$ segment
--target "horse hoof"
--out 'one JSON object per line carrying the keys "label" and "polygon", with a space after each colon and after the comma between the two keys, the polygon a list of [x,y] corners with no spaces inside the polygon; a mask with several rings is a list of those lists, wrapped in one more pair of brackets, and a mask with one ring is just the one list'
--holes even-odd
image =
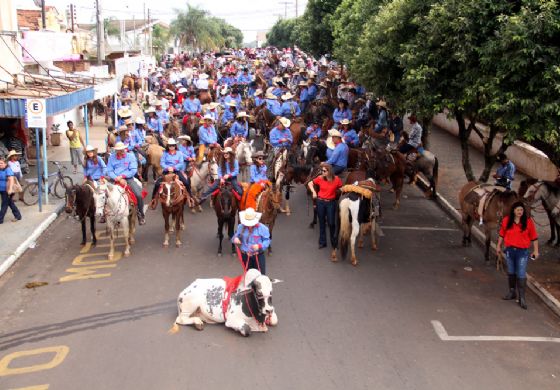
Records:
{"label": "horse hoof", "polygon": [[85,240],[84,242],[83,240],[80,244],[80,246],[85,246],[86,244]]}
{"label": "horse hoof", "polygon": [[204,329],[204,324],[202,323],[194,323],[194,326],[196,330],[201,331]]}
{"label": "horse hoof", "polygon": [[356,260],[352,260],[351,263],[352,266],[356,267],[358,265],[358,261]]}
{"label": "horse hoof", "polygon": [[372,247],[372,251],[376,251],[378,249],[377,245],[373,245]]}
{"label": "horse hoof", "polygon": [[129,257],[130,255],[130,251],[125,251],[124,253],[124,257]]}
{"label": "horse hoof", "polygon": [[108,260],[111,260],[109,261],[113,260],[114,256],[113,254],[109,254],[108,256]]}
{"label": "horse hoof", "polygon": [[135,239],[134,238],[130,238],[129,241],[130,245],[133,245],[135,243]]}
{"label": "horse hoof", "polygon": [[176,242],[176,247],[178,248],[182,246],[182,242]]}
{"label": "horse hoof", "polygon": [[169,245],[170,244],[166,241],[164,242],[163,243],[163,247],[168,247]]}
{"label": "horse hoof", "polygon": [[218,255],[218,257],[222,257],[222,253],[220,252],[216,255]]}
{"label": "horse hoof", "polygon": [[309,225],[309,229],[314,229],[315,224],[314,223],[310,223]]}

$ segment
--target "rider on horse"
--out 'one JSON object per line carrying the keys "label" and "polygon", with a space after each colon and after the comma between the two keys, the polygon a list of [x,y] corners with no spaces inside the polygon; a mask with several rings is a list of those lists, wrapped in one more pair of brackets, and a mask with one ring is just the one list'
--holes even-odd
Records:
{"label": "rider on horse", "polygon": [[289,92],[288,92],[280,97],[284,102],[281,107],[281,115],[287,118],[293,118],[301,115],[301,111],[298,105],[293,99],[294,96]]}
{"label": "rider on horse", "polygon": [[250,207],[257,209],[257,199],[260,193],[266,189],[271,184],[267,176],[267,167],[265,163],[265,156],[262,151],[258,151],[253,157],[254,163],[250,169],[250,185],[248,189],[244,194],[241,205],[242,209],[246,209]]}
{"label": "rider on horse", "polygon": [[311,142],[315,142],[321,137],[322,131],[322,130],[319,124],[319,120],[315,119],[314,119],[311,124],[306,130],[305,134],[309,141]]}
{"label": "rider on horse", "polygon": [[239,246],[241,254],[241,260],[246,270],[251,268],[260,270],[261,274],[266,274],[266,267],[264,251],[269,247],[271,242],[269,230],[267,226],[259,222],[260,218],[263,214],[256,212],[253,208],[249,208],[239,213],[240,224],[238,225],[237,230],[232,239],[232,243]]}
{"label": "rider on horse", "polygon": [[198,155],[197,159],[197,163],[201,163],[204,157],[205,151],[207,147],[216,146],[218,145],[218,136],[214,126],[213,125],[213,118],[207,114],[204,118],[204,125],[200,126],[198,131],[199,143]]}
{"label": "rider on horse", "polygon": [[226,181],[230,183],[240,199],[243,193],[243,190],[236,180],[239,173],[239,164],[233,155],[233,151],[230,147],[226,147],[223,152],[223,156],[218,166],[218,179],[203,193],[199,204],[203,202],[218,189],[221,185],[225,184]]}
{"label": "rider on horse", "polygon": [[342,141],[342,135],[337,129],[332,129],[328,131],[330,137],[327,141],[327,145],[332,152],[326,162],[332,166],[333,171],[335,175],[338,175],[344,171],[347,167],[349,150],[347,145]]}
{"label": "rider on horse", "polygon": [[231,138],[235,139],[239,137],[239,138],[246,139],[248,136],[248,124],[247,119],[249,116],[243,110],[237,114],[236,120],[230,128],[230,134]]}
{"label": "rider on horse", "polygon": [[[160,164],[164,175],[171,173],[176,174],[178,178],[185,187],[192,198],[192,195],[189,178],[184,174],[186,156],[181,151],[177,150],[177,142],[172,138],[170,138],[167,143],[166,149],[160,160]],[[152,199],[150,205],[150,209],[155,209],[157,205],[156,193],[158,193],[163,177],[159,177],[155,182],[152,194]]]}
{"label": "rider on horse", "polygon": [[147,123],[148,128],[157,139],[160,146],[163,146],[163,142],[162,137],[163,127],[161,119],[158,117],[154,108],[151,107],[146,110],[146,112],[149,116]]}
{"label": "rider on horse", "polygon": [[350,122],[348,119],[344,119],[340,121],[340,126],[339,130],[340,130],[343,137],[344,142],[350,147],[358,147],[360,142],[359,137],[355,130],[350,128]]}
{"label": "rider on horse", "polygon": [[104,160],[97,155],[97,148],[87,144],[85,153],[86,155],[84,161],[84,181],[90,181],[94,183],[94,186],[96,186],[97,182],[102,179],[107,175],[106,166]]}
{"label": "rider on horse", "polygon": [[270,143],[275,149],[284,148],[288,148],[292,145],[293,137],[289,129],[291,122],[289,119],[282,117],[278,121],[277,126],[273,128],[270,132]]}

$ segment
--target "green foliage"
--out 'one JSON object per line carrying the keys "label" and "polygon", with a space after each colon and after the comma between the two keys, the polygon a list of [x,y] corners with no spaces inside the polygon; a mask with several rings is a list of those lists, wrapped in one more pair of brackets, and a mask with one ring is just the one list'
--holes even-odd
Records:
{"label": "green foliage", "polygon": [[170,30],[161,26],[157,24],[153,26],[152,35],[152,44],[153,50],[156,56],[160,56],[165,53],[170,41]]}
{"label": "green foliage", "polygon": [[279,19],[273,26],[266,36],[267,38],[267,45],[282,48],[292,47],[297,41],[296,27],[301,21],[301,16],[300,18],[288,19]]}
{"label": "green foliage", "polygon": [[333,40],[332,29],[333,15],[342,0],[309,0],[307,4],[305,12],[296,28],[297,40],[298,45],[305,51],[317,56],[328,53],[332,53],[333,49]]}

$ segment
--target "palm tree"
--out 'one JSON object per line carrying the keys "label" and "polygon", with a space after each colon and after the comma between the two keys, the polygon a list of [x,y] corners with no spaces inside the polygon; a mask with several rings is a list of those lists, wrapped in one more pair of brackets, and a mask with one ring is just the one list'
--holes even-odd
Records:
{"label": "palm tree", "polygon": [[189,46],[194,49],[213,49],[219,47],[220,32],[218,27],[212,19],[208,17],[208,12],[193,6],[187,4],[188,8],[186,12],[178,11],[177,19],[172,22],[172,31],[179,40],[182,45]]}

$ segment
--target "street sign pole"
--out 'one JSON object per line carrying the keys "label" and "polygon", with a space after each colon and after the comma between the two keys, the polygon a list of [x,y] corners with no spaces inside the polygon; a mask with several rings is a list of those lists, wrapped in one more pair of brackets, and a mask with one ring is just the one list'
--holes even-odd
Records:
{"label": "street sign pole", "polygon": [[49,201],[49,196],[48,192],[49,188],[48,175],[48,166],[47,149],[46,130],[44,127],[42,130],[43,153],[43,172],[44,180],[45,186],[44,184],[45,200],[45,205],[47,205]]}
{"label": "street sign pole", "polygon": [[42,181],[41,162],[41,155],[39,139],[39,129],[35,127],[35,131],[36,155],[37,172],[38,186],[38,202],[39,212],[42,212],[42,189],[43,185]]}
{"label": "street sign pole", "polygon": [[85,129],[86,145],[89,145],[89,132],[88,113],[88,109],[87,105],[84,105],[84,121]]}

